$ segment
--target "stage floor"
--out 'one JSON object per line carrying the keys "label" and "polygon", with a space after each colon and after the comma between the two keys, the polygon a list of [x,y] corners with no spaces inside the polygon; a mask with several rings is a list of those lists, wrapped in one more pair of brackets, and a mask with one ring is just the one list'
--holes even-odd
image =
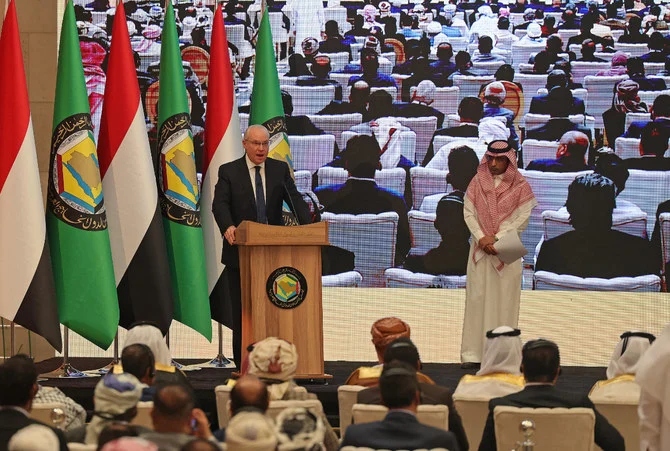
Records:
{"label": "stage floor", "polygon": [[[325,370],[334,377],[325,384],[303,383],[307,389],[318,396],[331,423],[335,427],[339,425],[337,397],[337,386],[343,384],[350,373],[359,366],[372,364],[369,362],[326,361]],[[233,369],[202,369],[195,371],[187,371],[187,376],[195,391],[199,405],[207,414],[212,425],[218,424],[217,420],[214,387],[224,383],[230,377]],[[596,381],[605,378],[605,367],[564,367],[558,383],[563,388],[582,393],[587,393]],[[46,386],[58,387],[89,411],[93,411],[93,389],[100,379],[97,377],[78,379],[50,379],[40,383]],[[439,384],[454,389],[462,376],[466,374],[474,374],[474,370],[470,371],[462,370],[459,364],[446,364],[428,363],[423,366],[423,371]],[[72,358],[71,362],[78,370],[90,370],[99,368],[109,363],[109,359],[101,358]],[[38,370],[43,373],[56,369],[63,359],[53,358],[39,363]],[[184,364],[202,363],[204,361],[184,360]]]}

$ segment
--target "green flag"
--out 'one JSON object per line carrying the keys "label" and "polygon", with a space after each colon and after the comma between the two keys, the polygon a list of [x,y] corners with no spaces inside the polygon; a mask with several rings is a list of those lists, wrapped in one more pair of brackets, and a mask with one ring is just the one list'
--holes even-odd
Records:
{"label": "green flag", "polygon": [[61,323],[103,349],[108,348],[115,336],[119,319],[119,313],[114,272],[100,175],[91,119],[74,10],[72,2],[68,1],[63,19],[59,51],[48,187],[46,221],[58,302],[59,318]]}
{"label": "green flag", "polygon": [[287,133],[279,81],[275,59],[274,47],[269,20],[267,10],[263,15],[258,33],[253,86],[251,98],[251,107],[249,125],[258,124],[264,125],[270,131],[270,142],[269,157],[286,161],[290,168],[293,168],[292,158]]}
{"label": "green flag", "polygon": [[197,331],[211,341],[212,334],[208,287],[203,238],[200,215],[200,196],[195,163],[195,157],[188,102],[174,12],[172,2],[167,0],[162,38],[159,81],[158,124],[158,159],[157,166],[160,202],[167,245],[174,297],[174,318]]}

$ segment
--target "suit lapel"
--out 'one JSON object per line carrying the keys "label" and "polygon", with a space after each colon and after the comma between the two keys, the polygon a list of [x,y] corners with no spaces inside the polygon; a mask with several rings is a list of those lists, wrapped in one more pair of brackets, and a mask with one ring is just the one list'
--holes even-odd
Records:
{"label": "suit lapel", "polygon": [[254,192],[253,187],[251,183],[250,172],[248,168],[245,156],[238,160],[239,164],[239,172],[241,179],[241,184],[240,188],[243,190],[239,196],[248,198],[251,203],[253,207],[254,211],[256,211],[256,204]]}

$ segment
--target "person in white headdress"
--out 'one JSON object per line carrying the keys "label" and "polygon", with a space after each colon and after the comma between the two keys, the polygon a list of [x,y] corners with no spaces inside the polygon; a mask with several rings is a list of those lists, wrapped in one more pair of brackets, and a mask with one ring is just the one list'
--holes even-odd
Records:
{"label": "person in white headdress", "polygon": [[322,417],[303,407],[297,407],[284,409],[276,418],[276,435],[278,439],[278,451],[301,450],[320,451],[325,449],[324,441],[326,429],[324,425]]}
{"label": "person in white headdress", "polygon": [[15,432],[10,439],[7,445],[7,451],[60,451],[60,446],[59,438],[53,430],[45,425],[39,424],[31,424]]}
{"label": "person in white headdress", "polygon": [[322,0],[288,0],[284,9],[292,12],[295,31],[295,52],[302,53],[301,43],[307,38],[311,37],[320,40],[321,35],[325,22],[325,15]]}
{"label": "person in white headdress", "polygon": [[478,8],[479,17],[472,25],[470,29],[470,42],[476,42],[482,36],[487,35],[494,39],[497,31],[498,31],[498,20],[496,15],[488,5],[483,5]]}
{"label": "person in white headdress", "polygon": [[475,375],[466,375],[462,377],[454,393],[454,397],[470,398],[474,397],[490,399],[496,397],[500,397],[521,391],[524,386],[524,378],[520,370],[522,355],[522,343],[520,337],[520,330],[507,326],[501,326],[487,332],[482,359],[481,367]]}
{"label": "person in white headdress", "polygon": [[641,358],[655,340],[655,336],[645,332],[630,331],[622,334],[612,354],[606,373],[608,379],[597,381],[590,391],[589,396],[594,403],[617,401],[638,403],[640,395],[640,387],[635,381],[635,377]]}
{"label": "person in white headdress", "polygon": [[274,430],[274,425],[270,419],[265,415],[259,412],[251,411],[240,412],[233,416],[225,430],[226,449],[229,451],[274,451],[277,447],[277,437]]}
{"label": "person in white headdress", "polygon": [[645,353],[638,365],[635,380],[641,389],[638,411],[640,430],[640,449],[648,451],[670,450],[670,324],[668,324],[649,349]]}

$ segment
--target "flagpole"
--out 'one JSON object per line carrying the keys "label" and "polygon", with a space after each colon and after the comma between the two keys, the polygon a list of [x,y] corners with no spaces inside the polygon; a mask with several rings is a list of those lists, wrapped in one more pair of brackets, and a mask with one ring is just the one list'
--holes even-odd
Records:
{"label": "flagpole", "polygon": [[16,354],[15,349],[15,324],[12,320],[10,323],[10,356],[14,356]]}
{"label": "flagpole", "polygon": [[98,373],[102,375],[107,373],[112,370],[114,366],[119,364],[119,348],[118,331],[117,327],[117,332],[114,338],[113,345],[113,356],[112,361],[103,367],[91,371],[88,373]]}
{"label": "flagpole", "polygon": [[218,325],[218,353],[216,357],[212,359],[208,362],[199,366],[203,368],[209,368],[218,369],[231,368],[235,367],[234,363],[223,354],[223,326],[221,323],[217,323]]}
{"label": "flagpole", "polygon": [[63,338],[63,360],[61,366],[55,370],[51,372],[40,375],[43,378],[78,378],[93,377],[78,370],[71,365],[69,361],[69,328],[64,327]]}

